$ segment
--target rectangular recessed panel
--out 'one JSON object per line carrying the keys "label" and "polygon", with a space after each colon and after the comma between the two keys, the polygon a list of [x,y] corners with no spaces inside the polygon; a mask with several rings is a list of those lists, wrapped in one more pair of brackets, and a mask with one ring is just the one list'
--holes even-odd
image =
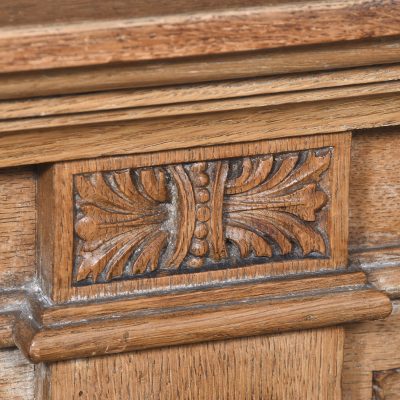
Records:
{"label": "rectangular recessed panel", "polygon": [[341,267],[346,264],[347,197],[349,134],[333,134],[308,138],[284,139],[130,156],[105,158],[55,164],[41,174],[40,199],[42,274],[50,291],[52,286],[61,297],[115,294],[185,285],[194,285],[218,281],[302,272]]}
{"label": "rectangular recessed panel", "polygon": [[115,279],[146,278],[152,276],[167,275],[237,267],[286,259],[329,258],[330,251],[327,234],[327,214],[329,207],[330,187],[326,182],[333,155],[331,146],[319,149],[261,155],[240,158],[139,168],[131,168],[74,175],[74,228],[75,238],[73,284],[107,282]]}

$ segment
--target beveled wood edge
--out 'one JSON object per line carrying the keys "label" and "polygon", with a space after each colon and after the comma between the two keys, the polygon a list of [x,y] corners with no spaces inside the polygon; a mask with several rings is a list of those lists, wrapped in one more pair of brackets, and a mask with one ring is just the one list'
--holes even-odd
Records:
{"label": "beveled wood edge", "polygon": [[382,66],[400,62],[400,37],[389,37],[368,40],[333,43],[238,53],[168,60],[92,66],[86,67],[23,72],[0,74],[0,100],[32,98],[47,96],[92,93],[102,91],[176,85],[243,79],[310,72],[370,66],[374,65]]}
{"label": "beveled wood edge", "polygon": [[97,93],[69,95],[6,101],[0,101],[0,132],[10,132],[20,130],[91,124],[91,123],[112,122],[206,113],[298,103],[375,95],[389,93],[396,93],[400,91],[400,64],[368,67],[326,72],[294,74],[286,76],[268,77],[239,80],[224,81],[205,84],[197,84],[112,91]]}
{"label": "beveled wood edge", "polygon": [[400,93],[392,92],[392,84],[387,87],[381,94],[371,93],[353,97],[342,96],[338,98],[324,100],[307,98],[303,102],[264,107],[260,104],[244,103],[246,108],[224,111],[135,120],[107,122],[106,118],[102,123],[73,126],[61,126],[53,128],[25,130],[3,133],[0,137],[0,168],[22,165],[44,163],[107,156],[146,153],[176,149],[224,144],[228,140],[232,143],[250,142],[265,139],[312,135],[396,125],[400,124]]}
{"label": "beveled wood edge", "polygon": [[[336,0],[328,2],[323,1],[263,6],[250,8],[244,7],[219,11],[146,18],[61,24],[42,26],[8,27],[0,31],[0,71],[5,72],[101,64],[138,60],[146,60],[234,52],[261,49],[388,36],[400,34],[398,21],[399,1],[383,0],[378,2],[369,0],[356,0],[346,1]],[[83,52],[77,51],[83,41],[86,45]],[[296,19],[296,29],[291,26]],[[196,40],[186,40],[187,36]],[[242,26],[246,27],[245,34]]]}
{"label": "beveled wood edge", "polygon": [[13,329],[15,343],[31,361],[36,362],[59,360],[93,356],[174,345],[265,334],[329,326],[365,320],[384,318],[391,313],[391,303],[388,296],[368,286],[363,272],[342,272],[311,274],[305,276],[248,283],[223,285],[196,290],[182,290],[178,292],[160,294],[154,297],[136,298],[125,297],[113,300],[67,304],[59,306],[51,306],[39,300],[31,300],[30,312],[22,310]]}
{"label": "beveled wood edge", "polygon": [[396,299],[400,298],[400,247],[386,247],[382,248],[353,251],[350,256],[351,264],[356,268],[358,268],[365,272],[368,279],[369,283],[379,290],[386,293],[391,299]]}

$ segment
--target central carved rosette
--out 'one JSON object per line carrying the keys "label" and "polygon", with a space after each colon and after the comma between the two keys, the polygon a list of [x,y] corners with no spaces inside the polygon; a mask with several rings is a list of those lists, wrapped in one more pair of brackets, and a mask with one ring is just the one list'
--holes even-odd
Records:
{"label": "central carved rosette", "polygon": [[318,221],[317,214],[327,203],[329,197],[320,186],[321,177],[329,168],[332,154],[330,149],[292,153],[250,157],[238,159],[191,163],[148,168],[129,169],[78,175],[74,176],[75,202],[75,230],[76,236],[74,282],[104,282],[117,278],[145,277],[207,269],[225,268],[279,259],[284,257],[303,258],[310,255],[323,256],[327,254],[327,239],[322,224]]}

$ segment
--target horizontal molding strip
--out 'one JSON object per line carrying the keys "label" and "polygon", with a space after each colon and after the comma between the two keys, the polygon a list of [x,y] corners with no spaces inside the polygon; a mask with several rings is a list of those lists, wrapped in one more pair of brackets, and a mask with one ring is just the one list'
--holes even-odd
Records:
{"label": "horizontal molding strip", "polygon": [[354,266],[363,270],[366,274],[370,283],[376,288],[384,292],[393,299],[397,299],[400,298],[400,247],[383,247],[381,248],[362,250],[358,250],[351,253],[351,261]]}
{"label": "horizontal molding strip", "polygon": [[111,65],[39,71],[28,71],[21,73],[0,74],[0,99],[11,99],[93,92],[119,89],[195,83],[248,78],[315,71],[323,71],[341,68],[347,68],[398,63],[400,59],[400,38],[390,38],[324,44],[302,47],[294,47],[242,53],[149,62],[126,63],[119,65]]}
{"label": "horizontal molding strip", "polygon": [[400,10],[400,0],[336,0],[334,1],[318,1],[298,2],[250,8],[245,7],[225,10],[166,16],[129,19],[117,19],[109,21],[84,21],[78,23],[30,26],[3,27],[0,31],[0,72],[9,72],[105,64],[112,62],[132,61],[226,53],[288,46],[301,45],[396,35],[400,34],[399,14]]}
{"label": "horizontal molding strip", "polygon": [[[60,96],[9,101],[0,101],[0,127],[1,131],[20,129],[27,124],[32,128],[51,126],[63,125],[87,123],[101,119],[102,113],[94,113],[83,116],[81,121],[79,114],[100,111],[119,110],[114,113],[107,113],[103,116],[108,120],[130,119],[136,119],[212,111],[216,111],[250,107],[275,105],[293,102],[355,96],[393,91],[398,91],[400,78],[400,65],[392,65],[368,67],[326,72],[308,73],[240,80],[234,80],[203,84],[196,84],[156,88],[121,90],[87,94]],[[41,117],[22,121],[19,126],[17,121],[7,123],[1,120],[24,118]],[[68,117],[69,120],[42,118],[67,114],[75,114]],[[188,102],[179,108],[172,105]],[[162,106],[163,104],[164,108],[150,106]]]}
{"label": "horizontal molding strip", "polygon": [[231,338],[328,326],[370,319],[383,318],[391,312],[391,303],[387,296],[367,286],[363,272],[327,274],[317,276],[246,284],[230,285],[202,290],[170,293],[147,298],[136,298],[94,303],[68,304],[60,307],[46,306],[39,311],[37,316],[26,315],[18,321],[15,330],[15,341],[27,357],[36,362],[61,360],[173,345]]}
{"label": "horizontal molding strip", "polygon": [[[30,130],[3,133],[0,137],[0,167],[42,163],[114,155],[134,154],[202,146],[280,138],[338,132],[382,126],[392,126],[400,124],[400,93],[390,93],[396,90],[396,84],[392,81],[383,90],[385,94],[367,94],[346,98],[344,94],[342,98],[329,100],[309,100],[301,103],[292,103],[267,107],[261,107],[245,109],[159,118],[93,124]],[[26,122],[25,129],[30,126]],[[366,88],[360,85],[361,90]]]}
{"label": "horizontal molding strip", "polygon": [[165,105],[159,106],[131,108],[107,111],[72,114],[57,116],[0,121],[0,132],[9,132],[20,131],[29,127],[29,130],[48,128],[75,126],[104,123],[115,123],[156,118],[180,116],[185,115],[203,114],[213,112],[220,112],[265,107],[289,104],[312,102],[327,100],[355,98],[362,96],[367,96],[390,93],[400,93],[400,80],[390,82],[374,83],[364,85],[344,86],[331,88],[290,92],[228,99]]}

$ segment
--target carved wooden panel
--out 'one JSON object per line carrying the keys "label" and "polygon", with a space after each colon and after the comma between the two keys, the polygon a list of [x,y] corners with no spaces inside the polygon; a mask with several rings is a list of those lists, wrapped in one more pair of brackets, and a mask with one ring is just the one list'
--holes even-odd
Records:
{"label": "carved wooden panel", "polygon": [[332,148],[327,147],[321,149],[212,161],[169,165],[160,167],[128,169],[74,175],[75,221],[75,259],[74,282],[106,282],[114,278],[141,277],[175,273],[189,273],[198,270],[225,268],[284,259],[299,259],[309,257],[329,257],[329,246],[326,229],[326,219],[322,217],[322,210],[328,206],[329,195],[319,184],[331,164]]}
{"label": "carved wooden panel", "polygon": [[400,398],[400,368],[383,371],[377,371],[373,372],[373,400],[396,400]]}
{"label": "carved wooden panel", "polygon": [[273,140],[139,155],[60,163],[55,164],[42,171],[39,184],[40,254],[41,277],[49,295],[59,300],[124,293],[214,282],[345,267],[347,258],[347,198],[349,147],[349,134],[343,133],[302,138]]}

